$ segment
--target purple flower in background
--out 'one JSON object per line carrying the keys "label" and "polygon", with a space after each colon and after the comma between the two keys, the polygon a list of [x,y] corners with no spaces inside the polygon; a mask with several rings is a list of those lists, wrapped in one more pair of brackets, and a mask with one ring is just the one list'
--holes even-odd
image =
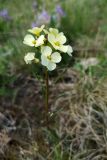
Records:
{"label": "purple flower in background", "polygon": [[56,7],[56,11],[61,17],[65,16],[65,12],[64,11],[60,5],[57,5]]}
{"label": "purple flower in background", "polygon": [[8,10],[6,9],[4,9],[0,11],[0,17],[1,17],[5,20],[11,20],[10,15],[9,17]]}
{"label": "purple flower in background", "polygon": [[37,22],[32,22],[31,27],[33,28],[39,26],[35,23]]}
{"label": "purple flower in background", "polygon": [[0,15],[1,17],[5,17],[9,14],[8,13],[7,9],[4,9],[0,11]]}
{"label": "purple flower in background", "polygon": [[38,17],[38,20],[41,20],[45,22],[46,23],[50,22],[50,18],[51,18],[47,11],[45,10],[44,9]]}
{"label": "purple flower in background", "polygon": [[36,18],[36,21],[31,24],[32,27],[36,27],[40,26],[44,24],[49,24],[51,19],[51,17],[46,10],[44,10],[39,14],[38,15]]}

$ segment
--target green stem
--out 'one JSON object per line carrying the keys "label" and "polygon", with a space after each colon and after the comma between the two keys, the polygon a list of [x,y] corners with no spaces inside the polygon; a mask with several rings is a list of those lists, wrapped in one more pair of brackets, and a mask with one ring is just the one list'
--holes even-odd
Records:
{"label": "green stem", "polygon": [[48,125],[48,108],[49,110],[48,106],[49,92],[49,77],[47,68],[46,67],[45,76],[45,83],[46,87],[45,92],[46,90],[45,95],[45,106],[46,118],[46,122]]}

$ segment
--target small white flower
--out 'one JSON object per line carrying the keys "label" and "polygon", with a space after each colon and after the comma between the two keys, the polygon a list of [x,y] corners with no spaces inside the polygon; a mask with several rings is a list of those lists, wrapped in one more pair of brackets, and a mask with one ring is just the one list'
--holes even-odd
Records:
{"label": "small white flower", "polygon": [[62,32],[60,33],[59,34],[57,29],[54,29],[50,28],[50,33],[48,35],[48,39],[49,41],[55,49],[60,51],[66,53],[68,49],[68,46],[63,44],[67,43],[66,42],[66,38]]}
{"label": "small white flower", "polygon": [[42,53],[41,57],[41,61],[42,65],[46,66],[48,69],[49,70],[51,71],[55,69],[56,67],[56,63],[59,63],[60,62],[62,58],[60,54],[61,53],[56,52],[52,53],[52,49],[48,46],[44,46],[46,47],[42,47],[41,52]]}
{"label": "small white flower", "polygon": [[45,26],[46,25],[42,25],[39,29],[39,27],[35,27],[31,29],[28,30],[29,32],[36,35],[37,36],[39,36]]}
{"label": "small white flower", "polygon": [[44,35],[42,35],[36,39],[31,35],[29,34],[27,34],[24,39],[23,43],[29,46],[30,46],[34,47],[33,46],[37,47],[43,45],[41,44],[45,44],[44,43],[45,38]]}
{"label": "small white flower", "polygon": [[24,60],[26,63],[27,64],[31,64],[31,63],[35,58],[35,53],[34,52],[30,52],[26,54],[24,58]]}

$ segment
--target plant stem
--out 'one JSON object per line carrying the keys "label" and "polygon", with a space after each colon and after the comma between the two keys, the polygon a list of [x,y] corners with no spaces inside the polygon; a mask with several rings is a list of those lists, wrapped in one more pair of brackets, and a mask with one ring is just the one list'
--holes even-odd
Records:
{"label": "plant stem", "polygon": [[48,108],[49,110],[48,106],[49,92],[49,77],[47,68],[46,67],[45,76],[45,86],[46,84],[45,93],[45,108],[46,116],[45,114],[46,118],[46,123],[48,126]]}

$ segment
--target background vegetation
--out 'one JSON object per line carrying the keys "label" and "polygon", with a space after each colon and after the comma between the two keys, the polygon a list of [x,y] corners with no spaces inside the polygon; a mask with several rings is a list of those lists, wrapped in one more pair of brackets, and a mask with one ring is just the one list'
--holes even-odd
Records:
{"label": "background vegetation", "polygon": [[[107,1],[105,0],[55,0],[36,0],[0,0],[0,159],[7,160],[107,160],[107,55],[106,51],[107,45]],[[49,102],[50,106],[49,121],[50,121],[48,129],[44,123],[44,77],[44,70],[36,65],[26,65],[23,58],[28,49],[22,42],[27,30],[32,27],[41,25],[44,24],[49,27],[57,27],[59,30],[64,32],[68,39],[69,44],[73,45],[73,55],[71,59],[65,56],[63,61],[57,69],[57,70],[50,73],[50,98]]]}

